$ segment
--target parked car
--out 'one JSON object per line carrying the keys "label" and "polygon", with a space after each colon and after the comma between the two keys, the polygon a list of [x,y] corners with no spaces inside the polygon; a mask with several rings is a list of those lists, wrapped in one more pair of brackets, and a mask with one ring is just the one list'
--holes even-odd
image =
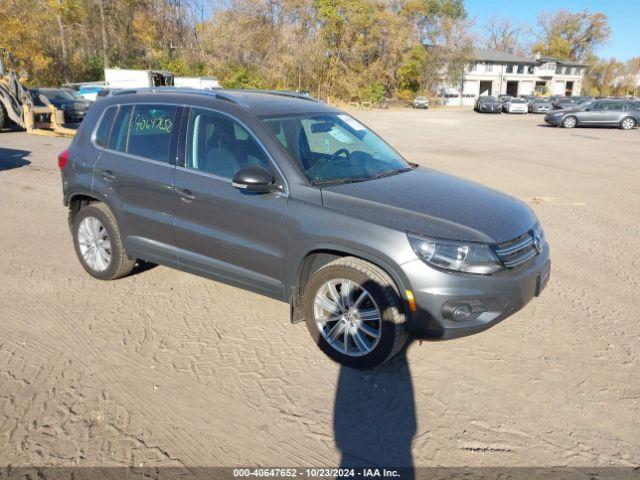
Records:
{"label": "parked car", "polygon": [[248,289],[290,303],[291,322],[305,321],[313,340],[332,359],[355,368],[372,368],[384,362],[400,350],[409,334],[419,338],[448,339],[480,332],[507,318],[541,293],[549,277],[549,248],[537,217],[525,203],[479,185],[409,163],[364,124],[342,111],[307,97],[271,92],[214,91],[197,93],[177,90],[114,95],[95,103],[69,148],[59,156],[64,198],[76,253],[84,269],[95,278],[109,281],[131,273],[137,259],[162,264]]}
{"label": "parked car", "polygon": [[546,113],[552,110],[552,104],[548,99],[539,97],[532,100],[528,105],[528,111],[531,113]]}
{"label": "parked car", "polygon": [[502,105],[499,100],[495,97],[491,96],[479,96],[474,105],[474,111],[481,113],[496,113],[500,114],[502,111]]}
{"label": "parked car", "polygon": [[567,128],[573,128],[579,126],[617,126],[622,129],[629,130],[635,127],[640,121],[640,110],[636,109],[631,102],[619,100],[595,100],[591,102],[584,103],[572,109],[567,109],[548,113],[545,117],[545,122],[550,125],[555,126],[561,126]]}
{"label": "parked car", "polygon": [[552,106],[554,110],[559,110],[563,109],[572,108],[579,104],[577,97],[556,97],[552,102]]}
{"label": "parked car", "polygon": [[64,116],[65,124],[76,124],[81,122],[84,118],[92,103],[79,96],[74,90],[67,88],[37,88],[29,90],[36,106],[42,106],[51,103],[58,109],[64,111]]}
{"label": "parked car", "polygon": [[502,105],[503,111],[507,113],[517,113],[528,114],[528,104],[526,100],[521,98],[512,97]]}
{"label": "parked car", "polygon": [[420,96],[416,97],[412,103],[412,108],[424,109],[428,109],[429,107],[429,103],[428,98]]}

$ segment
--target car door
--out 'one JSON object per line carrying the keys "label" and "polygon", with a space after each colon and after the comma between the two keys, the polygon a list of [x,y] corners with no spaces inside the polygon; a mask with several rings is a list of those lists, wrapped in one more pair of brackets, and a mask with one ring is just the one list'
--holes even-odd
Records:
{"label": "car door", "polygon": [[[284,180],[263,148],[247,127],[228,115],[217,111],[195,108],[190,110],[185,127],[185,143],[181,166],[177,167],[174,178],[175,208],[175,240],[180,268],[274,297],[283,299],[284,257],[286,238],[286,215],[288,198]],[[270,170],[282,185],[282,191],[268,194],[256,194],[236,188],[231,184],[236,171],[247,166],[260,166]]]}
{"label": "car door", "polygon": [[618,101],[608,101],[606,104],[606,117],[605,121],[609,124],[619,124],[623,117],[624,107],[625,103]]}
{"label": "car door", "polygon": [[597,124],[606,123],[607,119],[606,103],[603,101],[594,101],[581,111],[576,114],[580,123],[583,124]]}
{"label": "car door", "polygon": [[130,256],[153,262],[176,266],[177,260],[175,253],[173,225],[174,196],[172,191],[173,175],[175,167],[175,136],[177,131],[174,127],[181,112],[181,107],[169,105],[140,104],[136,105],[121,105],[115,119],[107,145],[102,151],[94,169],[94,191],[101,192],[114,211],[120,228],[125,249]]}

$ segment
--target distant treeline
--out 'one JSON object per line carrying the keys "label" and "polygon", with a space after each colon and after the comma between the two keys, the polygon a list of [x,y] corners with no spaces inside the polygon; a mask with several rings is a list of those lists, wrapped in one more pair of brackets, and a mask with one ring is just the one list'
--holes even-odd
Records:
{"label": "distant treeline", "polygon": [[355,100],[379,101],[386,97],[410,98],[417,93],[435,94],[440,81],[458,82],[470,56],[473,44],[484,43],[490,46],[525,49],[528,55],[536,52],[585,62],[594,66],[585,83],[586,94],[613,94],[629,88],[622,79],[631,79],[640,69],[639,58],[624,64],[614,61],[600,62],[592,52],[610,36],[607,18],[601,14],[557,12],[541,16],[535,28],[535,41],[526,46],[522,27],[514,28],[508,20],[494,20],[484,26],[485,35],[479,38],[462,0],[24,0],[0,0],[0,46],[11,50],[22,63],[19,70],[28,71],[31,85],[58,85],[63,83],[102,80],[104,67],[170,70],[180,76],[216,76],[225,87],[305,90],[316,96]]}

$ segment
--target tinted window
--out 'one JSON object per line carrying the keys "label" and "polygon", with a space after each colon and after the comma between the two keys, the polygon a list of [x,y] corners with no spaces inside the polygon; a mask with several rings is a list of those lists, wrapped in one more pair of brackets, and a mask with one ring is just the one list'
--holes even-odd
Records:
{"label": "tinted window", "polygon": [[178,106],[137,105],[134,110],[130,125],[127,152],[128,153],[153,160],[164,162],[169,162],[172,133],[175,123],[175,119]]}
{"label": "tinted window", "polygon": [[109,137],[109,132],[110,134],[112,124],[117,111],[117,107],[108,107],[105,111],[102,117],[95,136],[95,143],[102,147],[106,147]]}
{"label": "tinted window", "polygon": [[189,120],[186,168],[207,172],[225,178],[232,179],[237,171],[247,166],[259,166],[270,169],[269,161],[264,152],[247,130],[239,123],[224,115],[205,110],[192,109]]}
{"label": "tinted window", "polygon": [[127,136],[131,116],[132,106],[121,106],[115,119],[109,139],[108,144],[109,149],[125,152],[126,150]]}

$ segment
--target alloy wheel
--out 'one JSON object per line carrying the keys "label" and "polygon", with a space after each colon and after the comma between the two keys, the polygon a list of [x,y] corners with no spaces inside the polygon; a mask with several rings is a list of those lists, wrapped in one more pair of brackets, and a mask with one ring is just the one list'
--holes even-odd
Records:
{"label": "alloy wheel", "polygon": [[372,296],[366,289],[354,281],[346,279],[332,279],[323,284],[318,291],[314,300],[314,315],[317,328],[329,345],[342,354],[353,357],[358,357],[366,355],[375,349],[380,340],[382,329],[382,322],[381,313]]}
{"label": "alloy wheel", "polygon": [[635,121],[631,118],[625,118],[622,122],[622,128],[626,130],[632,129],[635,125]]}
{"label": "alloy wheel", "polygon": [[97,272],[103,272],[109,267],[111,260],[111,245],[108,233],[103,224],[96,217],[88,216],[81,221],[79,225],[77,234],[79,250],[83,258],[89,267]]}

